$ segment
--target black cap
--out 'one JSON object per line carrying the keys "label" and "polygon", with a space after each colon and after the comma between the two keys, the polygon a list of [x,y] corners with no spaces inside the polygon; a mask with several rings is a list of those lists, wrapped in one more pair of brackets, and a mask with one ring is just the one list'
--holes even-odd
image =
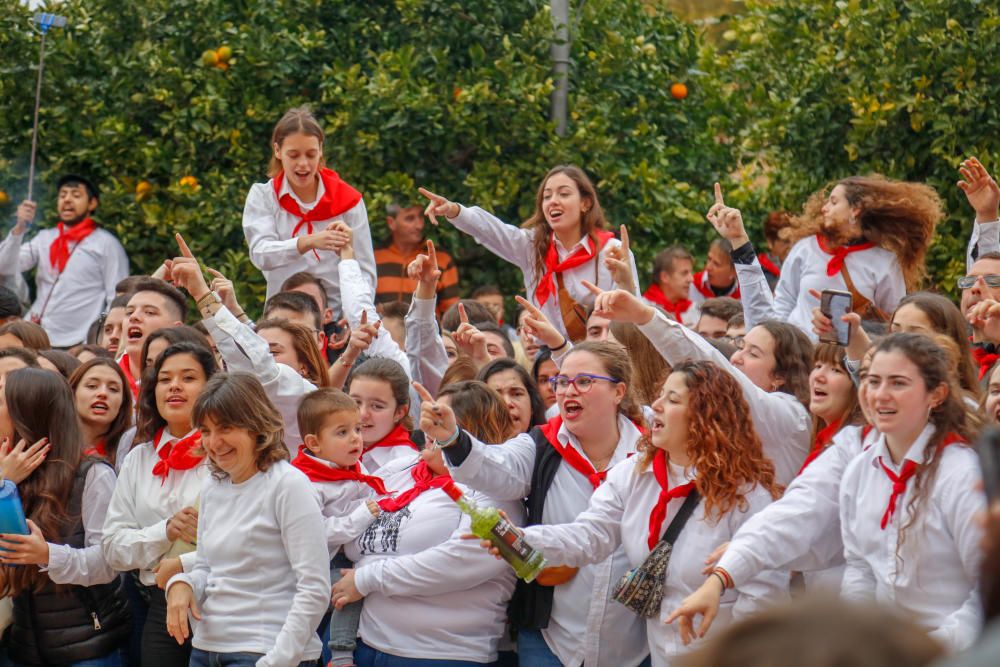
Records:
{"label": "black cap", "polygon": [[100,192],[96,185],[88,178],[75,174],[65,174],[57,181],[57,191],[67,184],[83,184],[87,190],[90,197],[96,199],[100,200]]}

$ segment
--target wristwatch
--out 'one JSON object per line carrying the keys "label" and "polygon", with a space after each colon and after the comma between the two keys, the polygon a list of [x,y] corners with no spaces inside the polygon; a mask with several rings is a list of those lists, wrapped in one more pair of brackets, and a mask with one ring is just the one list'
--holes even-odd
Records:
{"label": "wristwatch", "polygon": [[196,305],[200,310],[213,303],[218,304],[222,303],[221,298],[216,291],[211,291],[200,298]]}

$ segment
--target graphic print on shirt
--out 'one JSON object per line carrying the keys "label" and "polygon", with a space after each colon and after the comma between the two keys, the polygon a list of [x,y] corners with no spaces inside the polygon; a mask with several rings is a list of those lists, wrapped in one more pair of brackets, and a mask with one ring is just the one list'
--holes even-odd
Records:
{"label": "graphic print on shirt", "polygon": [[358,540],[359,547],[361,555],[376,553],[395,553],[398,549],[398,538],[402,522],[411,518],[412,513],[408,506],[394,512],[382,512],[368,527]]}

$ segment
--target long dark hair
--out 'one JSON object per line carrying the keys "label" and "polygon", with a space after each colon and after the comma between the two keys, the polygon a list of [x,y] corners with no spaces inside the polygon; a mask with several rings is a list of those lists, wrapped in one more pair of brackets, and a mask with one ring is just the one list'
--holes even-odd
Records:
{"label": "long dark hair", "polygon": [[959,349],[957,375],[962,388],[977,398],[980,392],[977,371],[973,363],[969,334],[969,326],[958,307],[949,299],[942,295],[929,292],[918,292],[907,295],[899,301],[893,314],[893,321],[900,308],[906,305],[914,305],[930,320],[935,332],[948,336]]}
{"label": "long dark hair", "polygon": [[108,459],[113,465],[116,461],[117,451],[123,434],[130,429],[133,423],[133,399],[126,376],[118,364],[112,359],[96,357],[81,365],[69,378],[69,384],[74,394],[90,370],[97,367],[104,367],[112,369],[119,378],[122,388],[122,401],[118,413],[104,434],[104,441]]}
{"label": "long dark hair", "polygon": [[[155,392],[158,376],[166,360],[173,356],[184,354],[188,354],[195,358],[203,370],[207,380],[211,378],[218,370],[215,358],[211,351],[201,345],[188,342],[172,344],[158,357],[153,367],[145,372],[139,396],[139,404],[138,427],[136,436],[137,442],[145,442],[153,439],[158,431],[166,425],[166,421],[160,414],[157,406]],[[184,434],[174,434],[179,436]]]}
{"label": "long dark hair", "polygon": [[768,320],[756,325],[765,329],[774,339],[775,368],[773,374],[784,381],[777,390],[795,396],[808,410],[809,394],[808,378],[811,371],[813,354],[813,345],[809,338],[796,326],[788,323],[774,320]]}
{"label": "long dark hair", "polygon": [[489,378],[494,375],[509,370],[514,371],[528,394],[531,408],[530,426],[542,425],[547,421],[545,417],[545,407],[536,383],[524,368],[513,359],[501,357],[493,360],[481,368],[478,373],[476,379],[487,384]]}
{"label": "long dark hair", "polygon": [[181,325],[160,328],[150,333],[144,341],[139,362],[140,366],[140,372],[144,372],[147,366],[146,362],[149,348],[152,342],[161,338],[166,340],[169,346],[184,342],[199,344],[207,349],[211,350],[211,344],[208,338],[199,330],[191,326]]}
{"label": "long dark hair", "polygon": [[[73,518],[66,513],[77,469],[83,457],[83,438],[76,412],[74,397],[65,379],[56,373],[44,369],[26,368],[11,372],[6,376],[4,390],[6,406],[14,427],[13,443],[23,438],[29,445],[47,436],[51,449],[44,462],[18,485],[26,517],[38,525],[46,540],[53,543],[63,543],[63,532]],[[40,590],[49,580],[48,575],[33,567],[5,567],[0,594],[15,596],[28,589]]]}

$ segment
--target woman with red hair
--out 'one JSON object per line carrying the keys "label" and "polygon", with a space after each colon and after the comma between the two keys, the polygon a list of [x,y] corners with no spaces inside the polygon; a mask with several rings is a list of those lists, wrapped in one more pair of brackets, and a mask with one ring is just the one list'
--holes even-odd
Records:
{"label": "woman with red hair", "polygon": [[[589,507],[570,524],[536,525],[525,528],[526,541],[542,551],[548,561],[577,567],[598,562],[622,545],[634,569],[623,578],[615,598],[647,618],[647,635],[653,666],[665,666],[684,650],[689,640],[687,626],[674,626],[663,623],[672,608],[703,583],[704,554],[709,546],[729,540],[743,522],[778,497],[782,489],[775,481],[774,467],[762,450],[761,442],[752,427],[749,407],[732,375],[709,361],[691,361],[676,365],[653,405],[653,425],[643,452],[616,465],[592,496]],[[716,622],[738,619],[787,594],[787,574],[768,570],[724,595]],[[630,574],[635,582],[647,578],[637,589],[626,585]],[[671,542],[673,552],[665,549],[660,540]]]}

